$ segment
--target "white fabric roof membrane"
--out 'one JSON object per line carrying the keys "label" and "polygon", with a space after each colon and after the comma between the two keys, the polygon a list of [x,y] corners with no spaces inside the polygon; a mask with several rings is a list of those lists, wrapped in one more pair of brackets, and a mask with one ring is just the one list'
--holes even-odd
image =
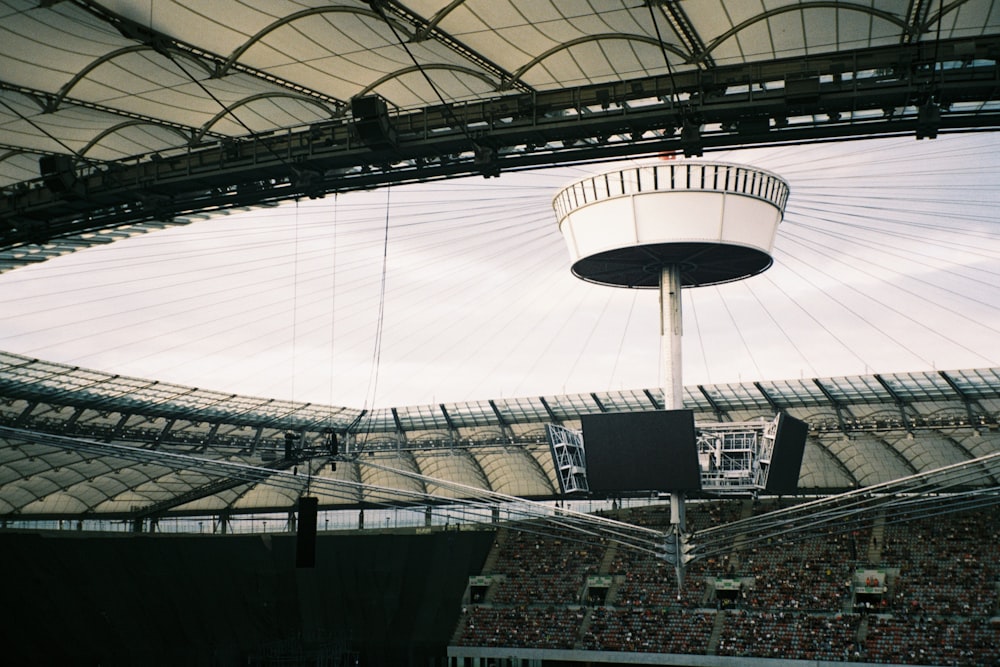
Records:
{"label": "white fabric roof membrane", "polygon": [[992,34],[1000,32],[1000,9],[989,0],[941,3],[904,0],[768,0],[706,0],[695,2],[622,3],[618,0],[457,0],[446,4],[436,0],[307,2],[182,1],[78,0],[44,3],[32,0],[0,0],[0,187],[39,176],[36,163],[41,154],[68,154],[99,161],[127,158],[228,136],[235,137],[309,124],[338,115],[353,96],[375,92],[400,109],[493,97],[509,92],[556,89],[694,69],[920,41]]}

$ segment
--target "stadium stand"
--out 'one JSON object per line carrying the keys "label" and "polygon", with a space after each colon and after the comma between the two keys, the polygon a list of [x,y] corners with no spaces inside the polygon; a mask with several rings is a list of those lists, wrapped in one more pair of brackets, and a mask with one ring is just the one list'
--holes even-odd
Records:
{"label": "stadium stand", "polygon": [[[538,591],[551,581],[550,567],[556,564],[567,576],[533,604],[531,596],[510,599],[504,594],[474,602],[467,598],[450,653],[460,666],[463,658],[493,655],[476,649],[576,649],[560,658],[587,661],[587,652],[619,653],[619,663],[640,662],[629,654],[656,654],[663,665],[680,655],[868,663],[992,667],[1000,657],[1000,619],[998,612],[997,532],[1000,528],[1000,515],[994,507],[949,515],[947,519],[925,518],[883,526],[875,519],[865,530],[828,531],[813,540],[775,540],[765,546],[741,550],[737,543],[728,557],[691,568],[679,600],[671,569],[654,556],[607,546],[603,555],[586,552],[587,567],[574,566],[574,555],[583,555],[570,541],[538,539],[527,531],[511,531],[512,538],[496,540],[483,575],[520,573],[519,586]],[[747,500],[694,503],[689,514],[693,526],[765,513],[778,507],[780,502]],[[615,511],[643,525],[664,527],[670,516],[663,504]],[[887,585],[885,605],[859,609],[854,592],[874,583]],[[609,575],[612,581],[602,597],[581,599],[580,594],[599,559],[598,575]],[[742,582],[739,596],[724,601],[714,587],[721,577]],[[886,581],[854,581],[855,572],[889,572]],[[508,588],[498,583],[498,593]]]}

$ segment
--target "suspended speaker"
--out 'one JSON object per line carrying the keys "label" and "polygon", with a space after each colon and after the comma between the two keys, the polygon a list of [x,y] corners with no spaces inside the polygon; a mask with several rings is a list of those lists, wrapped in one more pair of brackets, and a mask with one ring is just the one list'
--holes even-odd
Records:
{"label": "suspended speaker", "polygon": [[65,155],[44,155],[39,158],[39,170],[45,186],[55,193],[64,194],[72,193],[76,184],[76,177],[71,156]]}
{"label": "suspended speaker", "polygon": [[315,568],[315,556],[317,525],[318,498],[304,496],[299,498],[298,511],[296,554],[296,568]]}
{"label": "suspended speaker", "polygon": [[366,145],[374,149],[395,148],[398,133],[391,124],[386,101],[377,95],[369,95],[351,98],[351,106],[353,121],[352,126],[358,138]]}

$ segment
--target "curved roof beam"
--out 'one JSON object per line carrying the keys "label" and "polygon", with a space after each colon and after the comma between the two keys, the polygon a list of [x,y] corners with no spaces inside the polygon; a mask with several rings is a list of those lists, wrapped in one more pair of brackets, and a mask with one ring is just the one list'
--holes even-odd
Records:
{"label": "curved roof beam", "polygon": [[661,42],[655,38],[642,35],[631,35],[623,33],[601,33],[599,34],[583,36],[560,44],[547,50],[516,70],[511,76],[511,80],[502,84],[501,90],[509,89],[515,81],[519,81],[523,74],[553,54],[573,47],[583,43],[607,40],[624,40],[651,44],[659,48],[663,48],[683,58],[685,62],[693,62],[690,54],[675,46]]}
{"label": "curved roof beam", "polygon": [[[83,68],[69,81],[60,88],[47,104],[45,110],[50,113],[56,111],[70,91],[83,79],[98,67],[120,56],[143,51],[157,51],[151,45],[137,44],[118,49],[105,54],[93,61]],[[175,54],[187,58],[203,69],[209,76],[213,71],[203,62],[191,54],[181,50],[171,50]]]}
{"label": "curved roof beam", "polygon": [[[461,450],[471,463],[474,469],[483,481],[486,489],[491,492],[496,492],[493,481],[487,473],[479,459],[468,449]],[[458,480],[450,480],[453,481],[460,481]]]}
{"label": "curved roof beam", "polygon": [[0,163],[12,158],[20,155],[27,154],[27,151],[15,150],[10,150],[0,155]]}
{"label": "curved roof beam", "polygon": [[836,468],[842,472],[851,482],[855,488],[860,488],[861,484],[859,479],[843,459],[833,452],[821,442],[816,440],[816,448],[822,455],[826,455]]}
{"label": "curved roof beam", "polygon": [[884,437],[876,437],[872,439],[882,445],[898,460],[907,468],[910,470],[911,474],[917,474],[920,472],[916,465],[912,462],[907,455]]}
{"label": "curved roof beam", "polygon": [[143,120],[134,119],[125,121],[111,127],[107,128],[91,139],[78,153],[79,156],[83,156],[92,148],[107,136],[117,132],[127,127],[139,125],[149,125],[162,128],[171,131],[183,139],[185,143],[190,142],[191,137],[177,128],[169,126],[163,126]]}
{"label": "curved roof beam", "polygon": [[702,63],[716,47],[749,26],[777,15],[793,11],[800,12],[807,9],[827,8],[850,11],[856,11],[868,14],[876,18],[880,18],[896,25],[905,32],[909,29],[905,20],[891,13],[871,7],[856,5],[848,5],[836,0],[817,0],[780,7],[763,12],[748,19],[731,28],[714,39],[705,47],[704,51],[693,58],[693,62]]}
{"label": "curved roof beam", "polygon": [[280,97],[293,99],[319,107],[332,117],[336,113],[319,100],[303,95],[286,92],[264,92],[249,96],[227,106],[199,128],[191,139],[191,143],[198,143],[214,124],[240,107],[257,100]]}
{"label": "curved roof beam", "polygon": [[961,5],[966,4],[969,0],[954,0],[945,7],[942,7],[938,13],[932,16],[929,15],[926,22],[918,26],[919,33],[922,34],[930,32],[930,26],[940,22],[944,16],[953,11],[956,11]]}
{"label": "curved roof beam", "polygon": [[381,77],[367,86],[357,93],[358,96],[365,95],[384,83],[388,81],[410,73],[431,70],[442,70],[453,71],[469,75],[477,78],[487,83],[495,90],[499,90],[499,86],[496,81],[492,79],[484,73],[478,70],[462,66],[444,63],[421,66],[414,65],[397,70]]}
{"label": "curved roof beam", "polygon": [[[346,6],[328,5],[326,6],[309,8],[285,16],[269,24],[255,34],[230,54],[217,73],[219,77],[224,76],[237,60],[248,50],[267,35],[277,29],[300,19],[315,15],[330,13],[350,13],[373,18],[380,22],[383,20],[382,16],[373,10]],[[407,40],[412,40],[415,35],[403,25],[396,23],[395,27],[406,36]]]}
{"label": "curved roof beam", "polygon": [[427,24],[414,33],[410,40],[412,42],[416,42],[423,41],[429,38],[431,32],[435,30],[440,22],[453,10],[466,1],[464,0],[452,0],[447,6],[437,11],[430,19]]}
{"label": "curved roof beam", "polygon": [[526,449],[520,449],[521,454],[529,460],[529,467],[532,467],[537,473],[539,477],[555,493],[559,493],[559,487],[558,480],[554,485],[552,480],[539,461],[533,454]]}

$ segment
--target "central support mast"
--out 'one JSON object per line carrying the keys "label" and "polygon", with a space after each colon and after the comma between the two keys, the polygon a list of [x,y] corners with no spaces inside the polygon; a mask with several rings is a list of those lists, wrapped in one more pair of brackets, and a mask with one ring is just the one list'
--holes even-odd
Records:
{"label": "central support mast", "polygon": [[[552,203],[573,261],[572,270],[577,277],[592,283],[626,288],[659,289],[661,314],[661,355],[663,366],[663,408],[668,411],[684,409],[681,342],[682,335],[681,288],[714,285],[743,279],[763,272],[772,265],[771,249],[789,194],[788,184],[775,174],[742,165],[694,161],[681,163],[662,161],[638,166],[629,166],[580,179],[559,191]],[[671,493],[671,526],[665,537],[665,558],[676,566],[679,598],[684,578],[685,492],[663,488]]]}
{"label": "central support mast", "polygon": [[[682,339],[683,329],[682,318],[681,273],[679,264],[668,264],[661,269],[660,284],[661,354],[664,366],[663,393],[663,405],[666,410],[683,410]],[[684,577],[684,571],[685,495],[683,491],[670,491],[670,529],[666,537],[668,558],[672,552],[678,586],[677,596],[680,600]]]}

